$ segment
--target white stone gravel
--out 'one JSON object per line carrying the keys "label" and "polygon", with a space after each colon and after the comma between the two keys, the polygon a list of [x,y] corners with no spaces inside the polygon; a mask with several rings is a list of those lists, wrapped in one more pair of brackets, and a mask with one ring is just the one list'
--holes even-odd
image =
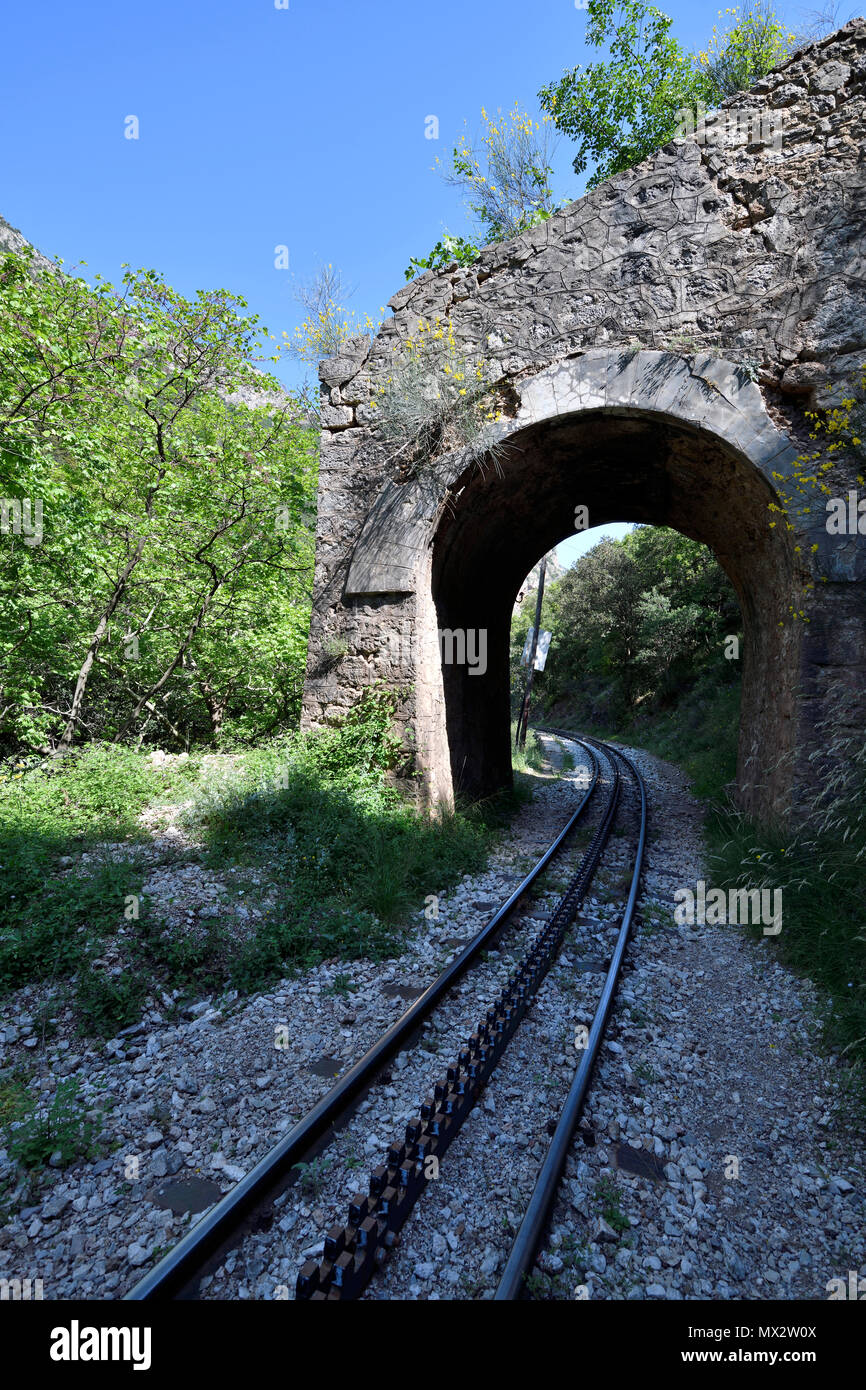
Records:
{"label": "white stone gravel", "polygon": [[[470,878],[439,900],[439,920],[428,920],[420,903],[417,924],[401,956],[387,962],[326,963],[264,994],[241,1000],[233,993],[197,1002],[174,1024],[156,1009],[103,1047],[77,1037],[70,1014],[58,1018],[54,1037],[41,1034],[36,1011],[47,991],[30,986],[1,1001],[2,1066],[26,1065],[32,1076],[29,1087],[51,1097],[61,1076],[75,1078],[86,1101],[106,1112],[103,1131],[104,1158],[51,1171],[39,1186],[0,1149],[0,1194],[9,1218],[0,1229],[0,1278],[42,1278],[45,1298],[120,1296],[189,1226],[189,1217],[174,1214],[154,1201],[167,1182],[206,1179],[215,1184],[213,1195],[229,1189],[333,1084],[334,1075],[354,1063],[476,932],[521,878],[549,837],[563,824],[573,805],[573,790],[550,779],[539,802],[526,809],[486,872]],[[156,816],[159,838],[150,850],[152,887],[163,888],[163,908],[173,897],[177,921],[224,884],[200,869],[184,883],[181,865],[160,862],[166,854],[164,817]],[[313,1245],[322,1233],[311,1213],[302,1217]],[[104,846],[100,852],[120,857],[129,853],[128,845]],[[437,1055],[427,1050],[421,1065],[433,1066]],[[349,995],[333,989],[349,976]],[[300,1262],[292,1256],[291,1277]]]}
{"label": "white stone gravel", "polygon": [[[331,1226],[345,1223],[349,1200],[357,1192],[366,1194],[370,1169],[383,1161],[390,1143],[403,1137],[407,1121],[418,1115],[419,1106],[498,994],[524,950],[526,939],[543,923],[559,896],[553,883],[564,886],[568,865],[575,867],[580,851],[576,845],[545,879],[545,891],[536,908],[531,906],[502,933],[497,947],[453,988],[424,1029],[419,1046],[400,1054],[360,1106],[315,1173],[315,1189],[305,1201],[294,1189],[277,1201],[277,1217],[271,1230],[247,1238],[206,1283],[205,1297],[294,1297],[294,1281],[304,1260],[322,1253],[324,1235]],[[483,905],[482,917],[473,923],[472,936],[510,892],[573,812],[576,802],[573,777],[558,781],[541,779],[535,800],[515,819],[506,844],[492,856],[488,872],[471,879],[439,907],[453,920],[463,915],[469,904]],[[438,1271],[442,1263],[435,1252],[441,1241],[456,1259],[466,1223],[455,1217],[446,1231],[431,1231],[428,1251],[412,1257],[411,1297],[421,1296],[415,1266]],[[531,1144],[526,1128],[504,1113],[495,1130],[498,1143],[511,1149],[508,1166],[527,1167],[520,1157]],[[402,1260],[387,1263],[383,1281],[375,1280],[369,1296],[396,1297],[404,1295],[388,1291]],[[545,1103],[535,1089],[518,1097],[527,1115]],[[462,1134],[449,1150],[433,1200],[448,1186],[443,1174],[459,1144],[466,1142]],[[427,1193],[409,1222],[429,1220],[430,1204]],[[528,1021],[512,1044],[523,1052],[525,1031],[536,1027]],[[478,1108],[463,1131],[468,1136],[478,1115],[490,1115]],[[490,1200],[485,1177],[477,1195],[480,1201]],[[290,1232],[296,1255],[288,1254],[284,1237]],[[560,1038],[557,1053],[565,1061],[566,1038]],[[545,1058],[550,1054],[549,1040],[544,1039]],[[491,1106],[492,1088],[487,1088],[486,1103]]]}
{"label": "white stone gravel", "polygon": [[[699,811],[680,772],[645,753],[632,752],[649,785],[652,807],[650,848],[641,904],[645,914],[631,945],[604,1062],[597,1072],[584,1117],[594,1143],[574,1142],[545,1248],[533,1282],[540,1296],[643,1299],[826,1299],[830,1280],[866,1271],[866,1226],[864,1206],[864,1136],[845,1104],[838,1059],[821,1052],[814,987],[779,963],[771,938],[756,940],[739,927],[653,925],[645,908],[652,898],[672,906],[673,891],[703,878]],[[659,1181],[617,1167],[619,1144],[656,1156],[664,1171]],[[598,1215],[612,1201],[621,1231],[597,1234]]]}
{"label": "white stone gravel", "polygon": [[[827,1281],[864,1269],[863,1137],[847,1133],[837,1061],[816,1050],[815,990],[778,963],[770,941],[754,941],[735,927],[676,927],[668,913],[676,887],[692,885],[702,876],[701,812],[680,771],[635,751],[651,792],[650,842],[639,919],[606,1043],[531,1289],[546,1298],[825,1298]],[[8,1158],[0,1151],[0,1180],[12,1181],[12,1217],[0,1230],[0,1278],[42,1278],[45,1297],[119,1297],[189,1224],[153,1200],[166,1182],[205,1177],[225,1192],[333,1082],[309,1069],[342,1071],[358,1058],[490,916],[569,814],[576,798],[572,778],[545,779],[486,869],[440,899],[438,922],[422,913],[401,957],[382,963],[326,964],[259,997],[202,1000],[175,1026],[156,1013],[101,1051],[64,1032],[42,1045],[22,990],[0,1014],[5,1060],[38,1060],[41,1087],[49,1094],[59,1075],[74,1075],[97,1104],[113,1103],[105,1128],[115,1150],[103,1159],[58,1171],[52,1186],[28,1196]],[[407,1223],[397,1247],[365,1297],[397,1299],[490,1298],[546,1148],[549,1122],[564,1097],[575,1068],[574,1026],[589,1022],[603,975],[579,963],[605,963],[615,936],[634,844],[634,797],[630,797],[582,917],[494,1077]],[[419,1047],[400,1055],[304,1180],[277,1200],[272,1228],[247,1237],[206,1283],[205,1298],[292,1298],[299,1265],[320,1252],[326,1229],[345,1220],[348,1201],[403,1129],[507,977],[531,923],[549,912],[581,841],[546,879],[547,893],[501,938],[499,949],[458,985],[423,1033]],[[620,1143],[657,1158],[660,1178],[637,1177],[616,1166]],[[332,992],[336,976],[349,974],[349,995]]]}

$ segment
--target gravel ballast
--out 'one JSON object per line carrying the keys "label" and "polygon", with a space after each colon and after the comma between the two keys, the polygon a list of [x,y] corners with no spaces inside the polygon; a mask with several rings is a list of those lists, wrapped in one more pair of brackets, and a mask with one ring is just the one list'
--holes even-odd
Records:
{"label": "gravel ballast", "polygon": [[[650,836],[637,923],[602,1055],[530,1290],[543,1298],[825,1299],[829,1281],[864,1269],[863,1140],[847,1132],[837,1059],[820,1052],[814,988],[778,963],[772,943],[735,927],[677,926],[672,919],[673,892],[702,878],[701,807],[690,797],[683,773],[643,752],[630,750],[647,780],[651,805]],[[57,1171],[27,1197],[14,1164],[0,1152],[0,1176],[11,1189],[12,1215],[0,1232],[0,1278],[42,1278],[44,1297],[118,1298],[189,1226],[189,1214],[231,1187],[373,1042],[489,918],[572,812],[584,755],[572,746],[578,772],[544,778],[485,870],[420,909],[403,954],[384,963],[327,963],[260,996],[201,1000],[171,1026],[156,1013],[102,1050],[68,1034],[40,1043],[28,1012],[34,998],[23,990],[3,1002],[4,1063],[37,1056],[46,1093],[61,1075],[75,1077],[95,1106],[109,1104],[104,1130],[113,1152]],[[635,809],[628,799],[578,923],[494,1076],[364,1297],[394,1299],[491,1298],[576,1064],[575,1029],[590,1022],[627,889],[635,835]],[[445,1070],[522,953],[524,935],[548,914],[580,849],[579,841],[494,951],[453,989],[413,1048],[397,1057],[323,1155],[278,1200],[270,1229],[250,1235],[204,1283],[205,1298],[292,1298],[299,1265],[320,1253],[326,1229],[346,1220],[347,1205]]]}

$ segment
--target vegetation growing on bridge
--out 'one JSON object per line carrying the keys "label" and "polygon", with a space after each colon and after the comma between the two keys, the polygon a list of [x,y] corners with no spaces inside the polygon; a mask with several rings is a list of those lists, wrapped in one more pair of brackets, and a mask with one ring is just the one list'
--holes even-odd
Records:
{"label": "vegetation growing on bridge", "polygon": [[607,48],[610,60],[573,68],[539,92],[540,103],[561,131],[579,143],[573,166],[576,174],[583,174],[591,162],[595,167],[587,183],[590,188],[642,161],[674,138],[683,111],[717,107],[723,99],[747,88],[785,59],[796,36],[784,29],[770,4],[760,2],[741,15],[739,8],[728,9],[729,25],[720,35],[715,25],[706,49],[697,55],[687,53],[672,32],[673,21],[659,9],[636,0],[588,0],[587,42],[596,49]]}
{"label": "vegetation growing on bridge", "polygon": [[[806,417],[811,423],[810,440],[819,447],[795,459],[792,479],[773,472],[781,505],[771,502],[767,507],[774,517],[769,523],[771,528],[781,523],[790,533],[794,530],[796,520],[815,512],[826,519],[825,524],[830,534],[847,533],[852,520],[861,534],[866,522],[862,522],[856,504],[854,516],[850,516],[848,491],[855,478],[861,488],[866,484],[866,361],[850,380],[850,394],[842,399],[836,407],[821,411],[806,411]],[[803,588],[804,609],[789,607],[790,620],[808,622],[809,595],[815,588],[812,578],[805,580]],[[802,546],[796,544],[793,550],[799,555]],[[818,551],[817,542],[810,549]]]}
{"label": "vegetation growing on bridge", "polygon": [[446,167],[437,159],[435,167],[447,183],[462,189],[470,222],[469,236],[443,235],[429,256],[410,260],[406,280],[425,270],[473,262],[484,245],[505,240],[548,218],[552,212],[580,195],[580,188],[558,197],[553,186],[553,127],[579,145],[572,166],[579,177],[592,167],[586,186],[590,188],[646,159],[682,131],[686,111],[694,123],[702,111],[716,109],[725,98],[746,89],[785,59],[798,37],[784,27],[769,0],[759,0],[744,11],[737,7],[726,9],[727,23],[720,32],[715,25],[703,51],[689,54],[672,32],[673,20],[657,7],[634,0],[588,0],[586,42],[607,54],[607,60],[572,68],[540,90],[541,119],[515,106],[492,117],[482,108],[482,131],[477,137],[462,135]]}
{"label": "vegetation growing on bridge", "polygon": [[437,269],[450,263],[472,264],[484,244],[502,241],[546,220],[557,206],[552,187],[552,129],[549,115],[535,120],[516,103],[511,111],[490,116],[482,106],[482,133],[475,138],[464,132],[453,150],[450,168],[442,166],[437,156],[436,167],[446,183],[463,191],[474,226],[471,238],[444,236],[426,258],[412,258],[404,274],[407,281],[426,269]]}
{"label": "vegetation growing on bridge", "polygon": [[500,451],[496,444],[485,441],[485,427],[502,418],[493,393],[494,382],[489,365],[482,354],[468,354],[457,344],[452,322],[437,316],[432,320],[420,318],[414,334],[402,342],[392,357],[389,374],[370,403],[383,437],[395,446],[392,458],[413,471],[429,466],[436,453],[459,449],[481,466],[485,458],[496,466]]}

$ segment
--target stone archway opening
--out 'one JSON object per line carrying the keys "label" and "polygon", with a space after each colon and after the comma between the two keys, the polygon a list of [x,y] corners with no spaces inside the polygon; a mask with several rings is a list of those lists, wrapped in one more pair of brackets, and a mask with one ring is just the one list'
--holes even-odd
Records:
{"label": "stone archway opening", "polygon": [[793,736],[798,654],[785,621],[792,559],[782,530],[768,526],[774,494],[763,473],[734,445],[692,425],[644,411],[623,409],[609,412],[595,410],[543,420],[511,436],[504,457],[468,471],[453,484],[432,538],[428,605],[420,604],[419,621],[447,633],[466,633],[474,662],[449,659],[449,642],[442,641],[443,660],[435,668],[418,667],[418,707],[440,715],[452,794],[477,799],[509,784],[511,776],[509,661],[510,618],[518,588],[538,558],[574,532],[575,508],[586,507],[591,527],[622,520],[670,527],[709,547],[730,579],[738,597],[743,620],[742,689],[737,779],[743,808],[750,812],[773,803],[785,788]]}
{"label": "stone archway opening", "polygon": [[[864,125],[864,21],[808,47],[729,104],[731,140],[678,139],[507,242],[489,245],[473,263],[426,272],[396,292],[376,339],[353,338],[321,368],[323,426],[313,606],[303,713],[304,728],[338,723],[366,687],[381,681],[399,697],[396,718],[432,805],[463,790],[477,795],[508,780],[507,616],[518,586],[537,558],[572,531],[575,504],[587,505],[592,525],[617,517],[668,525],[711,547],[738,592],[745,629],[737,794],[740,805],[759,821],[808,814],[818,789],[829,786],[826,729],[859,735],[866,713],[866,534],[828,532],[824,497],[815,479],[804,489],[800,456],[810,448],[808,411],[828,409],[845,397],[864,356],[863,226],[866,191],[862,144],[852,134]],[[513,445],[501,476],[470,472],[446,428],[427,452],[409,437],[396,447],[377,405],[423,320],[444,322],[467,361],[487,364],[495,441]],[[437,630],[486,629],[489,659],[484,674],[441,664]],[[862,487],[857,459],[850,451],[835,455],[836,498]],[[788,134],[771,146],[751,139],[756,114],[775,120],[782,111]],[[793,512],[773,528],[767,506],[775,494]]]}

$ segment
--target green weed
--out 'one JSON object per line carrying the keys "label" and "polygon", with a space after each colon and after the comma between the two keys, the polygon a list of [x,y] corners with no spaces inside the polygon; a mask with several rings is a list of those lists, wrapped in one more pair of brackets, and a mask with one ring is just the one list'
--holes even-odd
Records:
{"label": "green weed", "polygon": [[96,1141],[102,1126],[102,1116],[80,1097],[79,1082],[72,1078],[65,1078],[58,1083],[54,1096],[49,1103],[30,1099],[19,1103],[5,1128],[6,1144],[10,1157],[29,1169],[41,1169],[56,1151],[64,1166],[79,1157],[93,1157],[98,1150]]}
{"label": "green weed", "polygon": [[298,1173],[297,1186],[304,1195],[314,1197],[321,1192],[328,1171],[332,1165],[333,1160],[327,1157],[319,1156],[309,1162],[293,1164],[293,1170]]}
{"label": "green weed", "polygon": [[597,1182],[594,1191],[595,1198],[603,1218],[616,1232],[621,1233],[630,1227],[629,1219],[622,1211],[620,1204],[620,1194],[614,1179],[609,1176],[601,1176]]}

